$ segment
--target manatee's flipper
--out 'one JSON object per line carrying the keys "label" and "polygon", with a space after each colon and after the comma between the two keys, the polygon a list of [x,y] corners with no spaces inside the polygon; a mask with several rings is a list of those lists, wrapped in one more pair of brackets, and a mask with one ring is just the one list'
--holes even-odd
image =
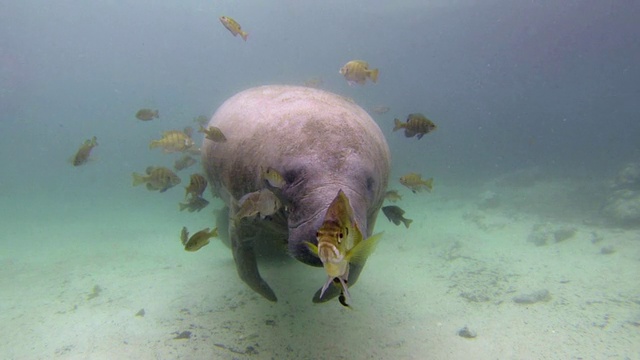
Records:
{"label": "manatee's flipper", "polygon": [[[324,293],[321,299],[322,287],[314,294],[312,301],[315,303],[322,303],[330,300],[341,294],[341,285],[338,283],[339,286],[329,286]],[[349,266],[348,287],[353,286],[357,280],[362,269],[361,265],[350,263]]]}
{"label": "manatee's flipper", "polygon": [[267,299],[276,302],[277,298],[275,294],[268,284],[262,279],[259,273],[253,246],[253,242],[255,238],[249,226],[236,225],[230,224],[230,231],[229,231],[234,259],[238,274],[243,281],[252,289]]}

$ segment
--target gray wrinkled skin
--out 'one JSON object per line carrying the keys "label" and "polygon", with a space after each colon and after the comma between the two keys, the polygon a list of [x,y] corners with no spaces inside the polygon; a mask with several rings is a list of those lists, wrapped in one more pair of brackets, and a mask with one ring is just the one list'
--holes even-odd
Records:
{"label": "gray wrinkled skin", "polygon": [[[208,124],[219,127],[227,138],[227,142],[215,142],[205,139],[202,147],[204,167],[214,194],[220,196],[228,207],[230,219],[238,209],[237,202],[244,194],[266,187],[259,171],[270,166],[284,176],[287,183],[282,190],[281,196],[288,205],[269,219],[244,219],[238,222],[229,221],[228,232],[238,273],[242,280],[255,291],[272,301],[277,301],[276,295],[259,274],[254,246],[254,242],[275,239],[274,247],[280,240],[291,256],[304,263],[314,266],[322,266],[318,258],[310,252],[304,241],[316,243],[315,233],[322,223],[326,210],[340,189],[344,191],[354,209],[356,220],[364,234],[370,236],[387,187],[390,164],[390,156],[388,146],[380,129],[365,111],[349,99],[318,89],[289,86],[264,86],[246,90],[233,96],[220,106]],[[313,299],[317,302],[325,301],[339,294],[337,288],[332,286],[320,300],[318,291]],[[351,264],[349,284],[354,285],[362,267]]]}

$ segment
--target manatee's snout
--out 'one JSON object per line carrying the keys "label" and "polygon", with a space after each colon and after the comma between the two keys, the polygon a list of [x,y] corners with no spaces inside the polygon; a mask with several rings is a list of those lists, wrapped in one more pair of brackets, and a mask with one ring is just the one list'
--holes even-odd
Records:
{"label": "manatee's snout", "polygon": [[318,214],[313,218],[303,224],[289,228],[288,247],[289,254],[299,261],[312,266],[322,266],[320,259],[312,253],[306,243],[310,243],[314,244],[317,242],[316,238],[316,234],[324,219],[325,211]]}

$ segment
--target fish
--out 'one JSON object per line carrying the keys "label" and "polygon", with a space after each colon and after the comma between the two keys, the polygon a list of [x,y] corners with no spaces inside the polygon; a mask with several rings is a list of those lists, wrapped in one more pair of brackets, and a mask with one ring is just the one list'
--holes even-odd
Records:
{"label": "fish", "polygon": [[133,177],[133,186],[137,186],[146,183],[147,190],[154,191],[164,192],[170,188],[180,184],[181,180],[173,171],[165,167],[157,167],[149,166],[146,170],[146,175],[142,175],[134,172],[132,175]]}
{"label": "fish", "polygon": [[390,107],[386,106],[376,106],[372,108],[372,111],[377,114],[383,114],[387,113],[390,109]]}
{"label": "fish", "polygon": [[431,132],[437,129],[437,126],[430,120],[420,113],[408,114],[406,122],[402,122],[402,121],[398,119],[394,119],[394,126],[393,130],[394,132],[400,129],[405,128],[405,137],[409,138],[417,135],[417,138],[420,139],[426,134]]}
{"label": "fish", "polygon": [[149,121],[154,119],[155,118],[159,118],[159,112],[160,111],[144,108],[138,111],[135,116],[138,119],[144,121]]}
{"label": "fish", "polygon": [[399,180],[401,184],[405,186],[410,189],[414,194],[425,189],[429,192],[431,192],[433,187],[433,178],[425,179],[427,180],[422,179],[421,175],[416,173],[408,173],[407,175],[401,176]]}
{"label": "fish", "polygon": [[372,82],[376,83],[378,79],[379,71],[378,69],[374,69],[370,70],[369,65],[366,61],[360,60],[352,60],[345,64],[339,71],[340,74],[343,75],[348,82],[351,87],[355,84],[363,85],[366,83],[366,79],[369,78]]}
{"label": "fish", "polygon": [[262,168],[262,176],[267,185],[272,188],[282,189],[286,183],[284,177],[277,171],[271,167],[267,167],[266,169]]}
{"label": "fish", "polygon": [[183,129],[183,133],[189,137],[192,137],[193,133],[193,128],[191,126],[187,126]]}
{"label": "fish", "polygon": [[225,136],[219,128],[214,126],[210,126],[207,128],[203,127],[205,126],[200,126],[200,128],[197,132],[204,133],[206,138],[215,142],[226,142],[226,139],[227,140]]}
{"label": "fish", "polygon": [[193,165],[198,161],[189,155],[185,155],[179,159],[175,160],[174,165],[174,170],[179,171],[189,167]]}
{"label": "fish", "polygon": [[193,121],[197,123],[200,126],[204,126],[209,120],[206,116],[202,115],[199,115],[199,116],[193,119]]}
{"label": "fish", "polygon": [[393,205],[391,206],[386,206],[382,207],[382,211],[389,221],[393,222],[395,225],[399,225],[402,221],[407,229],[414,220],[405,218],[404,217],[405,211],[397,206]]}
{"label": "fish", "polygon": [[235,215],[235,220],[238,221],[246,217],[251,217],[258,215],[263,219],[276,213],[281,208],[282,204],[278,197],[273,192],[268,189],[261,189],[261,190],[245,194],[238,202],[238,210]]}
{"label": "fish", "polygon": [[149,148],[152,149],[158,147],[162,147],[165,153],[178,152],[183,152],[189,149],[195,145],[194,140],[182,131],[176,130],[172,130],[163,132],[162,138],[157,140],[152,140],[149,145]]}
{"label": "fish", "polygon": [[193,197],[201,197],[208,184],[207,180],[202,175],[195,173],[190,176],[190,181],[189,185],[185,189],[185,199],[190,195]]}
{"label": "fish", "polygon": [[179,203],[179,207],[180,211],[189,210],[187,211],[192,212],[196,211],[199,212],[209,204],[209,201],[208,201],[202,197],[198,196],[194,196],[196,197],[191,197],[187,202],[183,203]]}
{"label": "fish", "polygon": [[224,26],[232,33],[234,37],[238,35],[240,35],[244,41],[246,41],[248,37],[248,33],[242,30],[240,25],[238,22],[231,18],[226,16],[221,16],[219,19]]}
{"label": "fish", "polygon": [[351,301],[347,285],[350,263],[364,264],[369,255],[373,252],[378,241],[382,237],[382,232],[374,235],[365,240],[358,225],[354,219],[353,210],[347,197],[341,189],[329,206],[322,224],[316,234],[317,245],[310,242],[305,242],[310,251],[320,259],[327,274],[327,280],[321,290],[320,299],[332,282],[339,282],[342,288],[342,295],[344,298],[340,301],[344,305]]}
{"label": "fish", "polygon": [[94,147],[98,146],[97,142],[97,138],[93,135],[92,139],[85,140],[76,153],[73,158],[72,161],[73,166],[79,166],[84,164],[88,161],[91,152]]}
{"label": "fish", "polygon": [[209,239],[213,237],[218,237],[218,231],[217,227],[212,230],[210,228],[206,228],[197,232],[190,237],[189,238],[189,233],[186,227],[183,227],[181,233],[180,239],[186,251],[194,252],[210,243]]}
{"label": "fish", "polygon": [[385,194],[385,199],[395,203],[396,202],[402,199],[402,196],[399,194],[397,190],[388,190]]}

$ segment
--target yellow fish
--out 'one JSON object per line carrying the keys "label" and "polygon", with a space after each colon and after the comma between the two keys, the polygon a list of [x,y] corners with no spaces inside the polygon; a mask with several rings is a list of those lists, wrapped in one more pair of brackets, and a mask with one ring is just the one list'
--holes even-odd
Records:
{"label": "yellow fish", "polygon": [[238,22],[231,18],[226,16],[221,16],[219,19],[224,26],[235,36],[239,35],[238,34],[242,37],[244,41],[246,41],[248,37],[248,33],[242,30],[240,25]]}
{"label": "yellow fish", "polygon": [[165,153],[169,153],[174,152],[185,151],[189,149],[195,145],[194,140],[182,131],[176,130],[171,130],[163,132],[162,138],[157,140],[152,140],[149,145],[149,148],[152,149],[158,147],[162,147]]}
{"label": "yellow fish", "polygon": [[155,118],[159,118],[159,111],[145,108],[143,108],[138,111],[135,115],[137,119],[144,121],[149,121],[154,119]]}
{"label": "yellow fish", "polygon": [[349,263],[364,264],[367,258],[373,251],[382,234],[377,234],[365,240],[357,224],[353,219],[353,210],[346,195],[341,189],[328,208],[323,223],[317,232],[317,245],[307,242],[306,244],[312,253],[319,257],[328,276],[320,295],[320,299],[328,287],[336,279],[341,283],[343,294],[350,299],[347,283],[349,272]]}
{"label": "yellow fish", "polygon": [[235,220],[238,221],[246,217],[251,217],[259,214],[263,219],[276,213],[282,205],[279,199],[273,192],[268,189],[261,189],[261,190],[245,194],[238,202],[238,206],[239,208],[235,215]]}
{"label": "yellow fish", "polygon": [[405,211],[397,206],[394,205],[390,206],[385,206],[381,208],[384,214],[388,219],[388,220],[392,222],[396,225],[399,225],[401,221],[407,229],[414,220],[405,218],[404,217]]}
{"label": "yellow fish", "polygon": [[198,197],[191,197],[187,202],[183,203],[179,203],[179,207],[180,211],[189,210],[187,211],[192,212],[196,211],[199,212],[205,207],[209,204],[209,201],[201,197],[197,196]]}
{"label": "yellow fish", "polygon": [[98,145],[97,143],[97,139],[94,135],[91,139],[87,140],[82,144],[73,158],[72,162],[73,166],[79,166],[84,164],[88,161],[90,154],[91,150]]}
{"label": "yellow fish", "polygon": [[133,173],[133,186],[137,186],[141,184],[146,183],[147,190],[153,191],[157,190],[160,192],[165,192],[166,190],[179,184],[181,180],[176,174],[166,167],[155,167],[151,166],[146,169],[146,176],[137,173]]}
{"label": "yellow fish", "polygon": [[188,155],[184,155],[182,158],[178,159],[174,162],[174,170],[179,171],[189,167],[193,165],[197,162],[195,159]]}
{"label": "yellow fish", "polygon": [[348,82],[350,86],[352,86],[357,83],[357,84],[364,85],[368,77],[376,84],[380,70],[376,69],[370,70],[367,62],[360,60],[352,60],[347,63],[340,69],[339,73],[345,77]]}
{"label": "yellow fish", "polygon": [[190,238],[188,231],[186,227],[183,227],[181,233],[181,241],[184,246],[186,251],[194,252],[198,250],[209,243],[209,239],[212,237],[218,237],[218,231],[217,227],[210,231],[208,228],[201,230],[194,234]]}
{"label": "yellow fish", "polygon": [[412,137],[416,135],[419,140],[426,134],[435,130],[436,130],[437,126],[430,120],[423,115],[424,114],[417,113],[413,114],[409,114],[405,123],[398,119],[394,119],[394,126],[393,130],[394,132],[400,129],[405,128],[405,137]]}
{"label": "yellow fish", "polygon": [[190,176],[190,183],[185,189],[186,191],[185,196],[186,199],[190,193],[193,198],[201,197],[208,184],[207,180],[201,175],[196,173]]}
{"label": "yellow fish", "polygon": [[204,128],[204,126],[200,126],[200,128],[197,132],[204,133],[206,138],[215,142],[226,142],[226,139],[227,140],[225,136],[219,128],[214,126],[209,126],[208,128]]}
{"label": "yellow fish", "polygon": [[385,200],[388,200],[395,203],[396,202],[402,199],[402,197],[398,192],[397,190],[388,190],[385,194]]}
{"label": "yellow fish", "polygon": [[416,173],[408,173],[407,175],[401,176],[399,180],[401,184],[405,186],[410,189],[414,194],[425,189],[429,192],[431,192],[433,187],[433,178],[425,179],[427,180],[422,179],[421,175]]}
{"label": "yellow fish", "polygon": [[268,185],[272,188],[282,189],[286,182],[282,175],[277,171],[271,167],[267,167],[266,170],[262,168],[262,176],[264,180]]}

